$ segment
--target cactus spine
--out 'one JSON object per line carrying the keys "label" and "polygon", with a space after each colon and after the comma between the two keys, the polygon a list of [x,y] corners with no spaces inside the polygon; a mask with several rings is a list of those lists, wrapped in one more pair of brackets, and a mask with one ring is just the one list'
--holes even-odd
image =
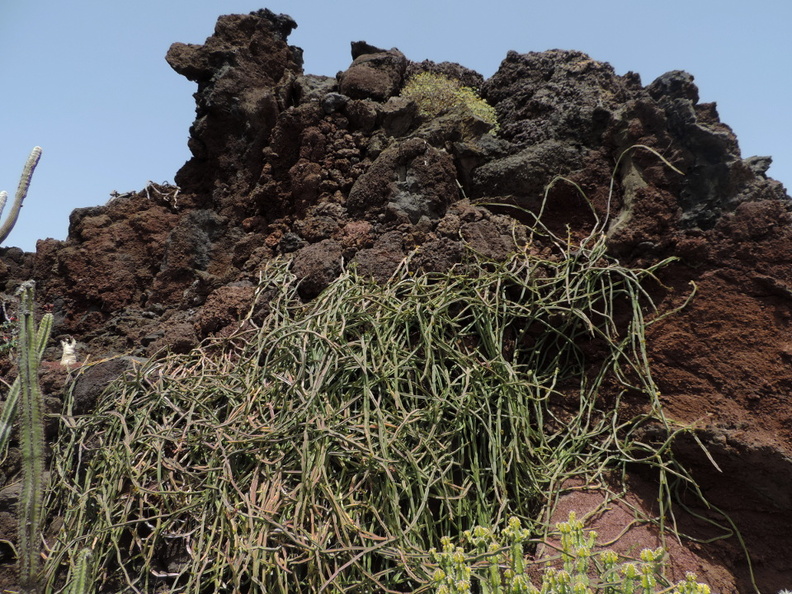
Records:
{"label": "cactus spine", "polygon": [[[34,301],[35,283],[31,280],[22,284],[17,293],[19,297],[19,373],[20,395],[19,409],[20,427],[20,447],[22,455],[22,486],[19,502],[19,529],[18,546],[20,574],[19,578],[23,594],[35,594],[38,590],[38,571],[40,530],[44,484],[44,413],[43,398],[38,380],[39,350],[46,341],[36,328],[34,316]],[[43,327],[51,325],[49,320]]]}
{"label": "cactus spine", "polygon": [[[32,150],[24,167],[15,198],[7,219],[0,229],[0,242],[3,242],[7,238],[17,221],[22,204],[27,194],[33,172],[39,161],[42,151],[41,147],[36,146]],[[0,216],[4,209],[8,196],[7,192],[3,191],[0,194]]]}

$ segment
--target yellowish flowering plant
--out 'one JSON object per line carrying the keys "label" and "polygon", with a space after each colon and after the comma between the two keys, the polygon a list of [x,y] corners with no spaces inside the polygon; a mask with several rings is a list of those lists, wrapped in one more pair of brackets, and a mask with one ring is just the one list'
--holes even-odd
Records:
{"label": "yellowish flowering plant", "polygon": [[686,579],[670,587],[660,575],[660,563],[665,554],[663,549],[644,549],[636,561],[624,561],[612,550],[595,553],[597,534],[593,531],[585,532],[583,523],[571,511],[568,521],[555,525],[561,535],[561,555],[562,567],[546,566],[538,587],[532,583],[526,570],[530,564],[526,562],[523,546],[530,538],[529,531],[522,528],[519,518],[512,517],[499,535],[489,528],[480,526],[464,533],[461,539],[473,549],[469,551],[454,545],[449,537],[442,538],[442,551],[431,550],[430,554],[437,566],[433,578],[434,594],[461,594],[471,592],[475,581],[481,594],[620,594],[710,594],[709,586],[697,582],[695,574],[687,573]]}
{"label": "yellowish flowering plant", "polygon": [[449,113],[464,117],[472,117],[477,118],[493,126],[492,133],[498,130],[497,116],[494,108],[478,95],[475,90],[469,87],[462,86],[460,82],[446,76],[429,72],[421,72],[412,77],[403,88],[401,96],[413,101],[417,104],[420,115],[430,118]]}

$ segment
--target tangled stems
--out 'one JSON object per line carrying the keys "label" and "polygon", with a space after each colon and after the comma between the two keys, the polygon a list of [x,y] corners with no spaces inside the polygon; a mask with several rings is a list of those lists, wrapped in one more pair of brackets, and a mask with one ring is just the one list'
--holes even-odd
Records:
{"label": "tangled stems", "polygon": [[[629,463],[670,464],[667,453],[649,455],[632,435],[644,422],[664,422],[644,352],[644,312],[653,308],[642,284],[652,282],[654,269],[630,270],[607,258],[602,240],[544,259],[520,251],[504,262],[488,262],[472,254],[468,262],[445,274],[416,274],[407,258],[388,283],[380,286],[348,269],[312,303],[299,304],[296,283],[285,262],[274,262],[263,272],[256,303],[236,336],[185,355],[172,355],[148,365],[108,389],[96,412],[63,424],[52,471],[61,485],[51,504],[64,518],[64,527],[47,563],[50,584],[79,549],[92,543],[92,582],[99,591],[130,589],[189,592],[253,590],[275,592],[405,588],[421,584],[424,552],[444,534],[460,534],[473,526],[517,515],[532,532],[540,531],[559,485],[569,476],[600,477]],[[648,410],[637,417],[624,417],[618,404],[623,393],[644,395]],[[617,320],[615,310],[630,312],[629,323]],[[161,566],[162,550],[171,551],[172,562]],[[612,396],[605,400],[600,391],[607,380]],[[513,555],[518,576],[521,556]]]}

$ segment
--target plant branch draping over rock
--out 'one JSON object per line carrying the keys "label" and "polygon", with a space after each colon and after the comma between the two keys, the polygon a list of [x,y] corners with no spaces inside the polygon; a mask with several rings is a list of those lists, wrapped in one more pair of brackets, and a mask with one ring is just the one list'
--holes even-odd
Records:
{"label": "plant branch draping over rock", "polygon": [[[653,307],[641,285],[653,278],[653,270],[625,269],[607,257],[601,236],[549,260],[523,253],[498,263],[471,257],[458,270],[436,275],[415,275],[407,259],[384,285],[346,271],[309,305],[297,304],[297,280],[280,261],[265,269],[257,297],[269,305],[259,328],[251,318],[229,341],[149,366],[108,392],[94,414],[79,417],[73,430],[64,428],[56,466],[59,479],[67,485],[56,504],[65,524],[52,556],[51,573],[81,543],[93,538],[96,576],[101,590],[240,591],[409,590],[428,580],[426,551],[446,533],[458,534],[480,521],[499,521],[509,514],[520,515],[539,533],[555,502],[551,494],[569,477],[585,476],[596,483],[627,464],[645,465],[670,478],[681,474],[668,451],[639,437],[650,422],[669,429],[646,360],[644,308]],[[618,401],[638,395],[651,406],[636,416],[626,415]],[[605,398],[604,383],[613,382],[615,399]],[[667,505],[668,491],[656,495]],[[82,462],[70,452],[83,451]]]}

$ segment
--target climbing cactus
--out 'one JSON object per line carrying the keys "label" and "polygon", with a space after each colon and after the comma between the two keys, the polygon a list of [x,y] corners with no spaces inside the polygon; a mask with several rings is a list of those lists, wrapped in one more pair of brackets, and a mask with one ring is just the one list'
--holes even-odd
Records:
{"label": "climbing cactus", "polygon": [[[36,146],[32,150],[24,167],[23,171],[16,194],[15,199],[5,223],[0,228],[0,243],[4,242],[17,222],[18,216],[29,187],[33,172],[38,163],[42,151],[41,147]],[[8,196],[5,190],[0,193],[0,215],[2,215]]]}
{"label": "climbing cactus", "polygon": [[[19,371],[20,397],[19,406],[20,432],[20,447],[22,455],[22,487],[19,499],[19,527],[18,550],[20,584],[24,593],[37,593],[40,532],[44,486],[44,404],[38,378],[39,351],[46,339],[36,328],[34,316],[34,281],[27,281],[19,287]],[[51,320],[41,324],[49,328]]]}

